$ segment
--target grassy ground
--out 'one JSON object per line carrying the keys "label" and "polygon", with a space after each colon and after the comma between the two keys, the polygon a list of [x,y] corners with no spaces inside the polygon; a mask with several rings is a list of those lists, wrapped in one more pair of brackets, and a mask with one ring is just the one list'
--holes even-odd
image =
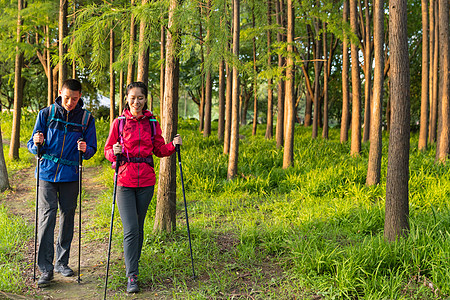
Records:
{"label": "grassy ground", "polygon": [[[410,158],[410,218],[411,230],[408,237],[393,243],[383,241],[385,186],[387,160],[387,137],[383,143],[382,183],[374,187],[365,187],[368,150],[368,144],[363,145],[361,156],[356,158],[349,157],[349,144],[339,144],[338,130],[332,130],[328,141],[321,139],[312,140],[310,130],[298,126],[295,135],[294,168],[282,170],[282,150],[276,148],[276,141],[264,139],[262,125],[257,136],[251,136],[251,127],[241,127],[242,137],[239,148],[238,179],[226,181],[227,157],[222,154],[223,147],[216,137],[203,138],[197,130],[198,122],[186,120],[180,123],[180,132],[183,137],[182,160],[188,206],[197,281],[191,279],[192,273],[180,182],[177,192],[177,231],[167,234],[152,234],[155,198],[148,213],[145,228],[146,234],[140,267],[140,282],[147,296],[156,298],[225,299],[237,298],[260,299],[436,299],[449,297],[450,215],[449,209],[450,177],[449,167],[434,164],[434,149],[422,153],[417,151],[417,136],[412,136]],[[96,179],[106,185],[106,192],[99,195],[85,239],[89,241],[104,240],[109,228],[113,171],[104,160],[102,151],[109,124],[97,121],[99,144],[99,152],[86,166],[103,166]],[[111,266],[109,286],[117,298],[124,297],[125,273],[122,259],[115,259]],[[17,234],[32,240],[32,229],[20,219],[16,219],[3,208],[0,212],[0,223],[17,228]],[[122,252],[121,222],[116,214],[113,253]],[[13,249],[19,263],[22,244],[15,244],[2,247],[0,258],[13,261],[7,255]],[[24,288],[0,276],[0,290],[16,292]],[[9,169],[12,173],[22,168],[21,163],[7,161]],[[9,135],[7,122],[2,121],[2,129],[4,137]],[[25,266],[13,262],[8,268],[18,271]],[[24,153],[23,165],[29,164],[29,157]],[[98,290],[102,287],[103,277],[98,277]],[[24,133],[26,142],[30,134],[28,128]],[[7,229],[8,234],[16,234],[14,229]]]}

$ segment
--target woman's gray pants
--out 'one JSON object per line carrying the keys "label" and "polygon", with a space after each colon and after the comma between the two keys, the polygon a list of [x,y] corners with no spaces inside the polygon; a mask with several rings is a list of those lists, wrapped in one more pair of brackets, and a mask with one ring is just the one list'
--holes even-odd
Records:
{"label": "woman's gray pants", "polygon": [[150,204],[154,191],[154,186],[134,188],[129,187],[117,186],[117,202],[123,226],[123,232],[124,238],[123,242],[125,263],[126,267],[126,273],[127,277],[134,275],[138,275],[138,265],[142,249],[144,234],[144,223],[149,204]]}

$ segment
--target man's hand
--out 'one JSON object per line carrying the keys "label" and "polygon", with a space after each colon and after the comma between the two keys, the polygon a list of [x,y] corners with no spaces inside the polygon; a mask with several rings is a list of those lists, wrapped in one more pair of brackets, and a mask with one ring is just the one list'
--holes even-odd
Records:
{"label": "man's hand", "polygon": [[86,151],[86,147],[87,149],[86,142],[84,141],[79,141],[77,142],[78,146],[78,150],[83,152],[84,154]]}
{"label": "man's hand", "polygon": [[43,145],[44,141],[44,137],[43,133],[39,132],[36,132],[33,136],[33,141],[36,146],[41,145]]}
{"label": "man's hand", "polygon": [[123,149],[122,144],[121,146],[119,142],[117,142],[117,143],[113,145],[113,151],[115,156],[116,156],[123,153]]}

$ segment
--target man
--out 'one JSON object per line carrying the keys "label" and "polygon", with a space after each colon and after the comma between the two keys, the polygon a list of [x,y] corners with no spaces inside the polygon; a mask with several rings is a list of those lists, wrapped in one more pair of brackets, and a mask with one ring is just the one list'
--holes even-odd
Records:
{"label": "man", "polygon": [[[87,110],[83,109],[83,102],[81,98],[81,83],[73,78],[65,81],[54,104],[41,110],[38,115],[32,136],[27,145],[30,152],[37,154],[37,145],[41,145],[41,152],[42,156],[40,166],[38,200],[38,218],[39,222],[38,231],[38,240],[39,244],[37,262],[41,275],[38,281],[38,287],[47,286],[53,278],[54,271],[65,276],[73,276],[74,272],[68,265],[70,248],[73,237],[74,225],[74,218],[77,205],[78,191],[78,165],[79,151],[83,151],[83,159],[89,159],[94,155],[97,149],[97,143],[95,127],[95,120]],[[58,205],[60,210],[60,227],[56,247],[56,260],[54,266],[54,232]]]}

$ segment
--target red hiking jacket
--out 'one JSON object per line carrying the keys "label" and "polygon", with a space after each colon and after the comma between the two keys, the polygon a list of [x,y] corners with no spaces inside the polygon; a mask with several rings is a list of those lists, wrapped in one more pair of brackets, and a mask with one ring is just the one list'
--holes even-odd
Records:
{"label": "red hiking jacket", "polygon": [[[140,157],[144,158],[153,155],[160,157],[170,156],[175,152],[175,148],[171,142],[166,144],[164,139],[161,135],[162,131],[158,122],[156,122],[156,131],[152,143],[152,131],[150,126],[149,118],[155,119],[153,115],[149,110],[143,111],[143,116],[137,117],[132,116],[129,110],[125,110],[123,115],[127,118],[122,132],[123,140],[123,156],[131,158],[134,157]],[[155,185],[156,181],[155,171],[148,163],[142,162],[125,162],[119,167],[118,178],[118,185],[128,187],[145,187]],[[105,157],[111,162],[115,162],[116,158],[113,151],[113,145],[119,141],[119,120],[115,119],[110,129],[110,132],[104,148]]]}

